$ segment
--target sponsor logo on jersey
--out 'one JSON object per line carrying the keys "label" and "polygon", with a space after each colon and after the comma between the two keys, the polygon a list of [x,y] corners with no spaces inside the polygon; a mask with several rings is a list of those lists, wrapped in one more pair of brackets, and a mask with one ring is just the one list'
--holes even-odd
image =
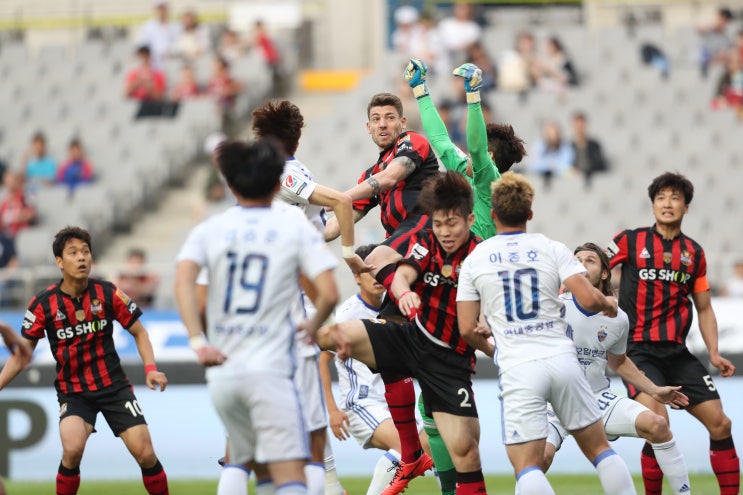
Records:
{"label": "sponsor logo on jersey", "polygon": [[33,312],[29,311],[31,310],[26,310],[24,317],[23,323],[22,324],[23,328],[27,330],[30,329],[35,322],[36,321],[36,317]]}
{"label": "sponsor logo on jersey", "polygon": [[643,248],[640,254],[640,258],[642,258],[647,259],[651,257],[646,247],[643,247]]}
{"label": "sponsor logo on jersey", "polygon": [[116,294],[125,305],[128,305],[131,300],[130,297],[119,288],[116,289]]}
{"label": "sponsor logo on jersey", "polygon": [[104,329],[108,325],[108,321],[105,318],[100,320],[95,320],[91,322],[85,322],[72,326],[59,329],[56,331],[56,335],[59,340],[63,340],[82,335],[96,333]]}
{"label": "sponsor logo on jersey", "polygon": [[620,250],[616,242],[612,241],[607,248],[607,255],[610,259],[611,258],[618,254]]}
{"label": "sponsor logo on jersey", "polygon": [[367,385],[361,385],[359,388],[359,394],[358,398],[360,399],[364,399],[368,397],[369,395],[369,386]]}
{"label": "sponsor logo on jersey", "polygon": [[67,410],[67,403],[64,403],[60,405],[59,416],[62,417],[66,414]]}
{"label": "sponsor logo on jersey", "polygon": [[62,311],[58,309],[56,313],[55,320],[56,321],[61,321],[66,319],[66,318],[65,314],[61,312]]}
{"label": "sponsor logo on jersey", "polygon": [[652,281],[656,280],[684,284],[688,283],[692,276],[691,274],[685,273],[680,271],[669,269],[659,269],[652,268],[648,269],[639,269],[639,278],[642,280],[647,280]]}
{"label": "sponsor logo on jersey", "polygon": [[303,190],[307,187],[307,182],[293,174],[289,173],[285,178],[283,184],[284,187],[296,195],[299,196]]}
{"label": "sponsor logo on jersey", "polygon": [[680,262],[686,266],[687,266],[691,265],[692,261],[691,253],[687,250],[683,250],[681,254]]}
{"label": "sponsor logo on jersey", "polygon": [[420,244],[416,243],[411,250],[411,256],[416,259],[420,260],[424,259],[429,252],[429,250]]}
{"label": "sponsor logo on jersey", "polygon": [[451,270],[448,269],[449,275],[438,274],[431,272],[425,272],[423,276],[423,282],[431,286],[435,287],[439,285],[449,285],[457,288],[457,282],[448,276],[451,275]]}
{"label": "sponsor logo on jersey", "polygon": [[102,312],[102,304],[100,300],[96,298],[95,298],[91,300],[91,310],[92,314],[96,315]]}

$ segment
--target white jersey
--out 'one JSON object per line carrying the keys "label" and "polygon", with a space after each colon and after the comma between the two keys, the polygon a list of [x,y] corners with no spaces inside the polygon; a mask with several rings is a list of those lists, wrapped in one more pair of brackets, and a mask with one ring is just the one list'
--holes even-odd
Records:
{"label": "white jersey", "polygon": [[595,394],[609,387],[609,380],[606,376],[606,370],[608,362],[607,352],[619,355],[626,354],[627,339],[629,328],[628,316],[619,308],[617,318],[611,318],[599,313],[589,312],[580,307],[571,294],[565,294],[560,296],[566,308],[565,318],[569,324],[568,335],[572,336],[577,352],[578,360],[584,370],[590,386]]}
{"label": "white jersey", "polygon": [[[384,385],[380,375],[372,372],[365,364],[352,358],[342,361],[336,357],[334,361],[338,375],[340,395],[343,403],[342,407],[350,407],[358,400],[369,399],[386,402]],[[353,320],[375,318],[378,314],[378,308],[374,308],[366,304],[358,293],[348,299],[336,310],[335,319],[338,323]]]}
{"label": "white jersey", "polygon": [[208,269],[209,276],[207,310],[208,334],[210,343],[228,356],[224,365],[207,369],[207,379],[229,376],[238,376],[257,371],[268,371],[283,376],[291,376],[295,365],[294,348],[296,325],[305,316],[297,313],[292,302],[302,298],[297,276],[300,271],[312,278],[327,270],[337,267],[337,261],[328,249],[319,233],[307,221],[300,210],[275,201],[270,207],[234,207],[205,221],[193,229],[178,255],[178,260],[191,260]]}
{"label": "white jersey", "polygon": [[281,188],[275,198],[284,202],[298,207],[303,211],[307,218],[316,228],[320,233],[324,232],[325,220],[325,212],[323,207],[309,204],[309,198],[315,190],[317,184],[308,168],[298,160],[293,158],[286,161],[284,171],[281,177]]}
{"label": "white jersey", "polygon": [[464,261],[459,277],[457,301],[481,301],[482,310],[493,333],[496,346],[495,361],[501,373],[510,367],[529,361],[544,358],[562,353],[575,353],[575,346],[566,334],[567,324],[564,319],[564,306],[558,295],[562,281],[576,274],[584,273],[585,269],[564,244],[552,240],[541,234],[516,233],[497,235],[480,243]]}

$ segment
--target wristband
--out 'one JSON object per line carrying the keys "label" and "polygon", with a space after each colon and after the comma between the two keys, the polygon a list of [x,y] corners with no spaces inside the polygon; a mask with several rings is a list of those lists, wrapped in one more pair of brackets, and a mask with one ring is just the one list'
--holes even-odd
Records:
{"label": "wristband", "polygon": [[479,91],[475,91],[470,93],[471,92],[466,93],[466,100],[468,104],[472,104],[481,102],[480,92]]}
{"label": "wristband", "polygon": [[398,302],[400,300],[406,295],[413,292],[412,290],[406,290],[408,291],[404,291],[398,298]]}
{"label": "wristband", "polygon": [[347,259],[354,258],[356,255],[353,245],[349,246],[342,245],[341,248],[342,258]]}
{"label": "wristband", "polygon": [[146,376],[151,372],[156,371],[154,372],[158,371],[156,365],[154,364],[147,364],[149,365],[145,365],[144,369],[145,375]]}
{"label": "wristband", "polygon": [[195,352],[207,345],[207,342],[205,338],[202,334],[198,334],[189,338],[189,345]]}

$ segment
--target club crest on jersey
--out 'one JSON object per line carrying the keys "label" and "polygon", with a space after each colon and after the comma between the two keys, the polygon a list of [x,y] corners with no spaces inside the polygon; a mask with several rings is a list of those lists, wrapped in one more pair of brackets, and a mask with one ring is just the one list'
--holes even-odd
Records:
{"label": "club crest on jersey", "polygon": [[646,247],[643,247],[643,248],[639,256],[642,258],[647,259],[651,257]]}
{"label": "club crest on jersey", "polygon": [[285,178],[283,182],[283,186],[298,196],[305,189],[307,185],[306,181],[302,180],[290,172]]}
{"label": "club crest on jersey", "polygon": [[604,327],[602,327],[597,333],[597,337],[599,342],[604,342],[608,334],[607,333]]}
{"label": "club crest on jersey", "polygon": [[359,388],[359,399],[364,399],[368,397],[369,393],[369,386],[367,385],[361,385]]}
{"label": "club crest on jersey", "polygon": [[58,309],[56,313],[55,320],[56,321],[61,321],[66,319],[66,318],[65,314],[61,312],[62,311]]}
{"label": "club crest on jersey", "polygon": [[681,254],[680,262],[686,266],[687,266],[691,265],[692,261],[692,257],[690,252],[686,250],[683,250]]}
{"label": "club crest on jersey", "polygon": [[95,298],[91,300],[91,312],[95,315],[96,315],[102,312],[102,304],[100,300],[96,298]]}
{"label": "club crest on jersey", "polygon": [[453,272],[453,268],[451,264],[446,264],[442,266],[441,271],[442,276],[449,278]]}
{"label": "club crest on jersey", "polygon": [[672,259],[672,253],[668,252],[664,252],[663,255],[663,257],[664,263],[669,264],[671,263]]}

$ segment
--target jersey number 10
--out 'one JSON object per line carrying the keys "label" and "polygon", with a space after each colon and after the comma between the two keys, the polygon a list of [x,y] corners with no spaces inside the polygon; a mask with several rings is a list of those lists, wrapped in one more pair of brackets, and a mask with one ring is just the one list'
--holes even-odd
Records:
{"label": "jersey number 10", "polygon": [[[508,271],[503,271],[497,272],[503,284],[505,312],[508,323],[515,321],[513,314],[515,305],[516,317],[520,320],[527,320],[537,318],[539,311],[539,295],[538,274],[534,268],[526,268],[517,270],[512,274]],[[524,308],[524,294],[531,297],[530,306],[531,309],[527,312]],[[528,278],[527,287],[524,287],[524,279]],[[530,292],[525,292],[525,289]]]}
{"label": "jersey number 10", "polygon": [[258,254],[248,254],[243,257],[240,263],[238,263],[238,254],[234,252],[228,252],[227,257],[229,261],[227,286],[224,303],[224,312],[229,313],[232,306],[233,293],[237,287],[241,292],[237,294],[240,301],[248,300],[248,304],[233,309],[239,314],[247,314],[256,312],[260,303],[268,266],[268,257]]}

